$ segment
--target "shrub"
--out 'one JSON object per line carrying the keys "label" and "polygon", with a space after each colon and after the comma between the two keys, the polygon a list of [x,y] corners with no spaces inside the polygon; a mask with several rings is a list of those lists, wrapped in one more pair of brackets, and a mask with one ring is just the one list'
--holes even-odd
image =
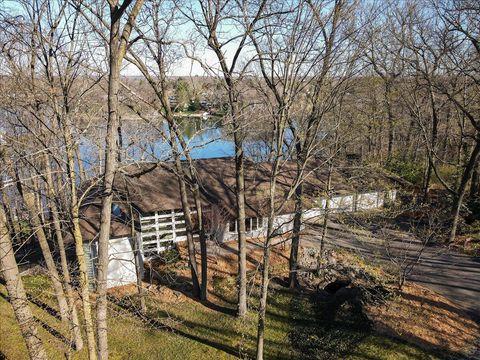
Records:
{"label": "shrub", "polygon": [[179,251],[175,248],[171,248],[162,252],[159,256],[159,260],[164,264],[173,264],[179,261],[180,260],[180,256]]}
{"label": "shrub", "polygon": [[[448,183],[453,183],[455,182],[455,178],[458,176],[457,172],[457,168],[452,165],[442,164],[437,166],[437,171],[439,175],[442,180]],[[432,182],[435,183],[440,183],[435,173],[434,172],[432,175]]]}
{"label": "shrub", "polygon": [[419,162],[415,162],[410,160],[404,160],[397,158],[393,158],[384,166],[387,170],[399,176],[412,183],[417,185],[421,184],[423,180],[423,176],[425,168],[423,164]]}

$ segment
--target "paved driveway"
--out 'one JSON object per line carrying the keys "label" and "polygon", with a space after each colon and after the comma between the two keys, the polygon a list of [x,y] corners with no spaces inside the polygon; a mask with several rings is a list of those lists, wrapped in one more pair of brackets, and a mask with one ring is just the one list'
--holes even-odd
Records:
{"label": "paved driveway", "polygon": [[[410,279],[435,291],[462,307],[471,317],[480,323],[480,259],[457,253],[443,247],[434,246],[425,248],[421,254],[420,262],[409,276]],[[388,260],[384,246],[378,235],[369,231],[356,231],[344,226],[332,223],[329,227],[326,242],[327,247],[339,246],[352,249],[368,257],[373,257],[382,261]],[[393,252],[402,253],[410,258],[418,254],[419,244],[409,243],[407,239],[402,239],[402,233],[392,232],[386,236],[391,240]],[[303,246],[319,246],[320,236],[313,234],[307,235],[301,240]]]}

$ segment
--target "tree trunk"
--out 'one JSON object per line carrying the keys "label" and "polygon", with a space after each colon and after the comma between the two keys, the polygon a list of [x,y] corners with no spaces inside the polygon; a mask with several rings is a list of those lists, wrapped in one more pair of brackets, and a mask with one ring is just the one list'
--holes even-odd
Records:
{"label": "tree trunk", "polygon": [[67,322],[69,321],[69,308],[65,296],[64,291],[56,265],[52,255],[50,249],[46,236],[39,217],[38,210],[35,205],[35,194],[29,191],[24,187],[22,185],[22,189],[24,202],[28,212],[33,231],[38,240],[48,271],[52,283],[59,307],[60,316],[62,321]]}
{"label": "tree trunk", "polygon": [[431,142],[429,147],[427,150],[429,153],[426,173],[424,183],[423,203],[428,200],[428,195],[431,179],[434,163],[435,149],[436,149],[438,133],[438,128],[439,120],[433,91],[430,85],[429,90],[430,103],[432,114],[432,125]]}
{"label": "tree trunk", "polygon": [[[264,354],[264,344],[265,328],[266,314],[267,300],[269,280],[269,265],[270,255],[271,251],[269,241],[267,241],[264,250],[264,254],[261,271],[261,287],[260,304],[258,321],[257,338],[257,345],[256,360],[263,360]],[[272,221],[269,218],[269,223]],[[269,225],[271,231],[272,227]],[[266,231],[271,234],[268,230]]]}
{"label": "tree trunk", "polygon": [[133,208],[130,203],[129,209],[130,207],[131,229],[132,247],[134,254],[134,260],[136,272],[137,289],[140,301],[140,307],[143,314],[146,314],[147,308],[145,298],[145,293],[142,282],[143,265],[142,256],[140,246],[141,233],[137,233],[135,229],[134,216]]}
{"label": "tree trunk", "polygon": [[245,233],[246,229],[245,224],[245,195],[244,172],[244,155],[241,134],[239,134],[240,128],[235,115],[233,112],[234,124],[235,166],[236,172],[236,192],[235,190],[236,202],[237,230],[238,238],[238,316],[242,317],[246,315],[247,311],[247,289],[246,254],[246,238]]}
{"label": "tree trunk", "polygon": [[199,281],[198,276],[198,270],[196,258],[196,254],[194,241],[193,236],[193,224],[189,207],[186,187],[184,181],[179,181],[182,205],[184,213],[185,218],[186,230],[187,242],[189,258],[189,264],[191,272],[193,290],[192,291],[193,297],[200,298],[201,293]]}
{"label": "tree trunk", "polygon": [[117,160],[117,144],[116,133],[118,126],[118,97],[120,77],[120,61],[117,48],[118,26],[114,28],[115,24],[112,24],[110,40],[109,74],[108,87],[108,112],[107,129],[105,151],[105,166],[104,168],[100,227],[98,239],[97,287],[96,316],[97,329],[98,355],[99,359],[105,360],[108,359],[107,298],[108,252],[110,235],[111,215],[113,196],[113,185]]}
{"label": "tree trunk", "polygon": [[50,160],[46,152],[44,154],[45,174],[47,186],[47,201],[51,211],[53,224],[59,252],[62,270],[62,275],[63,285],[68,299],[69,313],[72,326],[72,330],[75,344],[75,348],[77,351],[83,349],[83,341],[75,301],[75,295],[72,287],[63,237],[58,209],[55,201],[56,197],[56,192],[55,190],[51,171]]}
{"label": "tree trunk", "polygon": [[208,298],[208,265],[206,235],[203,220],[203,211],[201,203],[199,188],[198,183],[195,178],[195,183],[193,186],[194,198],[196,206],[199,234],[200,243],[201,265],[201,292],[200,297],[202,301],[206,301]]}
{"label": "tree trunk", "polygon": [[81,160],[81,155],[80,146],[81,145],[77,144],[75,146],[75,154],[77,161],[79,172],[80,180],[82,183],[86,181],[87,179],[87,177],[83,162],[82,158]]}
{"label": "tree trunk", "polygon": [[[180,158],[178,152],[178,148],[175,142],[175,137],[179,142],[188,163],[189,175],[189,181],[194,198],[195,206],[197,213],[197,224],[199,233],[201,262],[201,278],[200,299],[205,302],[208,298],[208,265],[206,236],[203,219],[203,212],[198,180],[188,146],[183,139],[183,135],[179,132],[168,102],[165,91],[163,91],[163,103],[167,113],[167,118],[169,122],[169,128],[172,135],[171,142],[172,151],[176,151],[176,162],[178,159],[177,172],[180,171],[180,177],[179,181],[183,181],[185,186],[185,172],[181,164]],[[196,276],[196,281],[198,284],[198,273],[196,259],[195,246],[189,246],[189,258],[196,261],[192,263]],[[194,285],[194,293],[196,293],[195,284],[192,276],[192,281]],[[190,219],[191,227],[193,231],[193,223]],[[190,212],[187,201],[187,211]],[[188,230],[187,232],[187,240],[188,238]],[[188,198],[187,194],[184,195]]]}
{"label": "tree trunk", "polygon": [[1,201],[4,205],[4,209],[6,218],[6,224],[7,228],[9,231],[10,238],[17,239],[17,237],[20,233],[20,229],[19,229],[13,214],[8,200],[7,195],[3,188],[0,191],[1,196],[0,203]]}
{"label": "tree trunk", "polygon": [[258,317],[257,342],[257,347],[256,360],[263,360],[265,328],[266,324],[266,313],[269,279],[269,268],[271,249],[271,242],[274,235],[274,223],[276,211],[275,204],[276,188],[279,166],[279,162],[282,157],[282,145],[284,141],[285,121],[287,114],[284,106],[280,106],[280,112],[274,120],[274,135],[272,139],[272,148],[271,152],[274,156],[270,178],[269,201],[269,212],[266,239],[264,245],[264,250],[263,261],[261,271],[261,280],[260,307]]}
{"label": "tree trunk", "polygon": [[[203,219],[203,212],[199,187],[199,183],[190,153],[189,145],[184,141],[183,134],[179,130],[170,106],[167,94],[167,87],[165,69],[163,62],[159,61],[159,66],[161,78],[161,89],[157,89],[156,84],[149,80],[161,102],[164,109],[169,127],[170,137],[170,145],[175,161],[177,173],[179,177],[179,187],[182,189],[181,181],[185,187],[185,172],[182,166],[176,140],[179,142],[188,164],[189,183],[194,197],[195,206],[197,213],[201,260],[201,278],[200,299],[205,302],[208,297],[208,265],[206,236]],[[198,283],[198,273],[196,260],[195,247],[193,241],[193,233],[192,240],[193,246],[188,245],[190,263],[192,264],[192,281],[194,293],[197,293],[196,287]],[[185,215],[191,213],[186,199],[186,210],[183,205],[184,201],[182,199],[182,205]],[[185,198],[188,199],[185,188]],[[190,219],[192,225],[191,229],[193,232],[193,225]],[[187,241],[188,239],[188,227],[187,229]]]}
{"label": "tree trunk", "polygon": [[388,127],[388,137],[387,158],[387,162],[392,159],[395,136],[395,128],[393,111],[391,101],[391,85],[387,82],[385,86],[385,104],[387,113]]}
{"label": "tree trunk", "polygon": [[[158,111],[163,112],[169,128],[169,143],[174,160],[177,178],[181,195],[182,207],[185,215],[187,228],[187,240],[189,256],[189,261],[192,277],[193,293],[202,300],[206,300],[208,285],[206,236],[203,221],[201,200],[198,180],[188,146],[183,137],[183,133],[179,130],[169,102],[168,93],[168,85],[164,60],[162,56],[158,56],[156,60],[159,70],[157,79],[150,74],[148,68],[134,52],[130,51],[132,58],[128,58],[131,62],[135,64],[142,73],[152,88],[159,101],[161,106],[155,106]],[[194,228],[188,201],[187,182],[193,194],[198,221],[198,227],[200,242],[202,278],[201,285],[201,290],[199,285],[195,248],[193,237]],[[188,172],[183,166],[181,160],[177,140],[180,145],[188,165]]]}
{"label": "tree trunk", "polygon": [[[266,312],[269,281],[269,265],[271,250],[271,241],[274,234],[275,205],[276,183],[276,179],[278,171],[278,154],[277,154],[274,162],[270,180],[270,192],[269,207],[270,205],[267,229],[267,235],[264,246],[264,252],[261,272],[260,307],[258,317],[257,342],[257,347],[256,360],[263,360],[264,350],[264,342],[266,319]],[[281,135],[276,135],[283,140],[283,130],[277,130]],[[277,143],[277,149],[281,149],[281,143]]]}
{"label": "tree trunk", "polygon": [[73,236],[75,243],[76,256],[77,258],[79,269],[79,278],[83,311],[87,341],[88,355],[89,360],[96,360],[97,358],[94,323],[92,317],[92,313],[90,299],[89,283],[88,270],[86,258],[83,245],[83,240],[80,228],[79,219],[79,207],[76,199],[72,199],[72,207],[71,212],[72,216]]}
{"label": "tree trunk", "polygon": [[170,139],[170,144],[173,155],[177,174],[182,206],[185,218],[186,231],[188,251],[189,261],[189,266],[191,271],[192,285],[193,286],[192,293],[194,297],[199,298],[201,294],[200,285],[198,277],[198,270],[196,258],[195,246],[193,236],[193,225],[190,208],[189,206],[187,190],[185,182],[185,175],[176,143],[176,138],[173,127],[170,123],[169,127]]}
{"label": "tree trunk", "polygon": [[113,199],[113,183],[115,174],[117,150],[117,144],[115,136],[116,124],[118,121],[118,100],[119,66],[115,65],[118,61],[116,58],[110,61],[110,71],[108,91],[108,118],[105,153],[105,169],[103,177],[103,181],[100,229],[99,233],[98,242],[97,279],[96,321],[97,325],[97,337],[98,355],[99,359],[108,359],[108,339],[107,316],[107,297],[108,253],[110,234],[111,214],[111,210]]}
{"label": "tree trunk", "polygon": [[[480,161],[477,161],[477,165],[475,166],[473,171],[472,178],[470,186],[470,198],[473,199],[480,197]],[[476,199],[477,201],[480,200],[480,199]]]}
{"label": "tree trunk", "polygon": [[33,177],[32,181],[31,179],[32,188],[34,191],[34,208],[38,210],[37,211],[38,218],[40,222],[39,224],[42,228],[47,235],[49,231],[49,227],[47,225],[45,217],[45,213],[42,200],[41,201],[41,196],[42,190],[40,186],[39,179],[38,177]]}
{"label": "tree trunk", "polygon": [[56,116],[61,126],[64,140],[67,160],[67,176],[70,195],[69,209],[71,217],[72,227],[72,233],[75,245],[75,249],[79,270],[79,280],[83,312],[87,342],[88,354],[89,360],[96,360],[97,358],[94,323],[93,323],[90,299],[88,269],[83,244],[83,240],[80,228],[79,219],[79,209],[80,205],[78,199],[75,168],[74,143],[69,122],[66,113],[65,116]]}
{"label": "tree trunk", "polygon": [[292,235],[292,239],[290,256],[289,263],[289,287],[293,288],[297,287],[298,283],[297,270],[298,272],[298,253],[299,247],[301,226],[302,222],[303,206],[303,184],[299,184],[295,190],[295,210],[293,226]]}
{"label": "tree trunk", "polygon": [[329,215],[331,191],[331,179],[333,167],[333,165],[331,161],[329,163],[327,183],[326,194],[327,194],[326,198],[325,213],[323,221],[323,225],[321,238],[320,245],[320,265],[322,265],[324,248],[325,240],[327,235]]}
{"label": "tree trunk", "polygon": [[120,73],[121,65],[126,53],[131,32],[144,1],[140,0],[135,1],[122,31],[120,27],[122,18],[129,4],[134,2],[125,0],[120,5],[118,1],[110,2],[109,53],[109,70],[107,100],[108,109],[107,128],[105,150],[105,165],[103,179],[103,193],[101,211],[100,228],[98,240],[97,293],[97,329],[98,355],[101,360],[108,359],[107,299],[108,254],[113,194],[113,185],[117,161],[117,155],[118,147],[116,134],[119,124],[119,101],[118,97],[120,82]]}
{"label": "tree trunk", "polygon": [[30,359],[35,360],[46,360],[47,356],[35,325],[35,320],[29,307],[27,298],[19,272],[6,223],[6,219],[3,204],[0,204],[0,266],[2,275],[5,280],[10,302],[12,306],[23,337],[26,344]]}
{"label": "tree trunk", "polygon": [[122,158],[124,149],[123,136],[121,121],[121,119],[119,118],[117,130],[118,137],[118,141],[117,146],[118,146],[117,157],[117,162],[122,162]]}
{"label": "tree trunk", "polygon": [[452,214],[453,218],[449,241],[454,243],[455,239],[460,215],[460,211],[463,203],[463,199],[465,195],[468,183],[472,176],[473,171],[479,160],[480,154],[480,135],[477,134],[475,147],[473,149],[468,162],[464,170],[457,193],[455,197],[452,209]]}

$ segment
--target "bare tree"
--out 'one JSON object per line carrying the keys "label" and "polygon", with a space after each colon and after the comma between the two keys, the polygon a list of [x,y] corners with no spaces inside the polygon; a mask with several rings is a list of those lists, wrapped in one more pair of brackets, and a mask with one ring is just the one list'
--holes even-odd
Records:
{"label": "bare tree", "polygon": [[[23,183],[17,170],[12,170],[17,181],[17,185],[27,207],[34,230],[38,238],[52,281],[59,303],[62,319],[71,321],[76,348],[81,349],[83,345],[75,303],[75,297],[71,284],[65,252],[58,208],[53,198],[56,192],[52,177],[48,153],[55,153],[51,150],[59,145],[52,129],[57,126],[48,119],[52,103],[43,95],[50,92],[44,88],[44,82],[53,86],[55,76],[52,74],[53,43],[56,36],[56,31],[65,13],[66,2],[59,3],[58,12],[51,10],[50,1],[41,1],[30,5],[26,3],[22,4],[29,21],[25,22],[5,19],[10,22],[11,27],[5,40],[4,55],[11,73],[16,75],[19,79],[27,80],[31,94],[30,99],[22,103],[13,101],[8,105],[11,113],[30,136],[39,149],[44,148],[45,152],[36,160],[33,150],[29,149],[26,142],[23,147],[13,147],[20,157],[25,156],[23,162],[14,166],[23,165],[25,169],[30,168],[36,172],[45,182],[46,190],[46,200],[52,211],[56,237],[62,265],[62,277],[58,272],[47,241],[48,235],[45,225],[44,212],[40,202],[41,194],[37,178],[33,177],[28,183]],[[21,47],[27,47],[29,55],[29,68],[25,68],[21,51]],[[56,158],[56,162],[62,162],[61,156]],[[64,289],[67,295],[68,305],[65,299]],[[52,106],[53,110],[57,110],[56,106]],[[23,176],[31,176],[28,172]]]}
{"label": "bare tree", "polygon": [[476,67],[480,58],[479,29],[480,7],[468,0],[452,3],[441,1],[434,3],[437,12],[447,30],[453,35],[449,42],[447,59],[442,65],[455,77],[460,77],[464,79],[463,87],[459,89],[446,86],[440,82],[435,85],[439,92],[445,95],[448,99],[470,123],[474,130],[473,140],[474,144],[463,169],[458,186],[455,192],[453,204],[451,212],[452,216],[452,225],[449,239],[452,243],[455,239],[461,211],[468,184],[472,178],[475,168],[480,160],[480,118],[477,107],[480,84],[479,72]]}
{"label": "bare tree", "polygon": [[[405,43],[401,38],[406,35],[406,24],[403,17],[399,15],[405,10],[400,5],[393,2],[385,2],[380,4],[380,8],[373,7],[374,16],[372,17],[372,21],[368,26],[365,54],[365,58],[382,81],[384,89],[383,101],[387,119],[387,131],[388,135],[387,150],[387,162],[391,160],[393,155],[396,137],[396,120],[394,111],[395,97],[395,86],[405,69],[405,62],[403,56],[405,48]],[[379,20],[373,22],[375,18]]]}
{"label": "bare tree", "polygon": [[[306,100],[306,111],[295,118],[289,120],[289,128],[293,135],[293,139],[297,168],[295,196],[295,212],[290,259],[290,268],[289,283],[291,287],[296,286],[298,252],[304,205],[303,179],[309,174],[305,170],[306,166],[324,151],[321,139],[336,130],[337,126],[335,122],[328,124],[327,115],[339,104],[339,98],[346,94],[348,80],[356,74],[355,62],[358,58],[358,51],[354,45],[354,40],[357,35],[357,31],[353,24],[353,15],[355,11],[355,4],[347,1],[337,1],[331,9],[322,5],[322,2],[307,1],[312,20],[318,27],[318,37],[311,36],[310,43],[315,44],[320,43],[321,47],[317,50],[312,68],[311,81],[309,88],[309,95]],[[331,164],[331,157],[336,155],[338,149],[323,157],[325,162]]]}
{"label": "bare tree", "polygon": [[[247,1],[240,4],[229,0],[198,0],[199,15],[196,10],[184,11],[185,16],[192,22],[199,35],[207,42],[208,46],[214,53],[219,63],[219,72],[228,100],[228,117],[232,126],[235,150],[236,186],[235,194],[236,198],[236,209],[238,240],[238,316],[245,316],[247,309],[247,299],[246,250],[245,223],[245,191],[244,168],[244,154],[243,143],[245,130],[242,120],[242,107],[240,103],[239,83],[243,77],[246,69],[240,65],[241,55],[250,34],[253,30],[257,21],[262,17],[267,0],[263,0],[258,3]],[[234,33],[228,34],[223,38],[225,34],[221,31],[220,27],[231,22],[235,17],[245,20],[246,25],[239,34]],[[231,59],[227,57],[225,47],[235,41],[235,45]]]}
{"label": "bare tree", "polygon": [[[423,204],[419,206],[414,205],[406,208],[395,209],[384,216],[384,220],[377,218],[375,226],[380,229],[378,233],[382,239],[388,261],[392,265],[397,284],[398,289],[401,290],[409,276],[412,275],[417,267],[421,262],[426,248],[440,235],[442,230],[439,221],[441,218],[439,211],[425,211]],[[392,227],[391,220],[401,218],[403,212],[417,212],[422,215],[416,219],[408,219],[408,223],[403,225],[408,227],[408,231],[404,232],[396,232],[395,226]]]}
{"label": "bare tree", "polygon": [[[3,203],[0,203],[0,266],[2,275],[5,280],[10,302],[12,306],[23,337],[25,341],[29,355],[31,360],[41,360],[48,359],[42,343],[39,337],[34,318],[32,314],[19,272],[10,237]],[[3,181],[1,185],[3,188]]]}
{"label": "bare tree", "polygon": [[[203,300],[207,300],[207,257],[205,229],[203,225],[202,206],[200,196],[200,187],[188,145],[185,140],[172,110],[169,99],[167,73],[173,59],[170,54],[174,51],[175,47],[170,39],[170,32],[175,20],[176,12],[169,9],[171,16],[167,18],[160,18],[161,12],[166,8],[162,1],[156,1],[146,7],[145,18],[140,20],[137,30],[142,38],[142,43],[137,44],[136,48],[130,48],[127,60],[136,66],[145,78],[155,94],[157,101],[151,104],[154,111],[160,113],[167,123],[169,138],[167,139],[171,149],[175,165],[175,172],[178,178],[179,187],[183,211],[185,215],[188,250],[194,297],[199,297]],[[199,282],[194,240],[194,223],[188,197],[187,186],[193,194],[196,212],[196,224],[200,236],[201,256],[201,288]],[[148,54],[148,63],[139,56],[138,52]],[[181,159],[182,154],[186,157],[187,167],[183,165]]]}
{"label": "bare tree", "polygon": [[[97,303],[96,312],[98,355],[98,359],[108,359],[107,293],[108,256],[113,192],[113,183],[117,162],[117,153],[118,149],[117,138],[117,131],[119,124],[119,116],[118,109],[119,105],[118,94],[120,86],[120,71],[129,43],[131,34],[137,17],[143,5],[144,0],[110,0],[108,3],[110,19],[108,44],[109,48],[108,59],[109,69],[107,99],[108,105],[107,128],[105,150],[105,161],[102,188],[103,194],[102,199],[101,216],[98,243],[97,288]],[[122,27],[122,19],[127,15],[126,23]]]}

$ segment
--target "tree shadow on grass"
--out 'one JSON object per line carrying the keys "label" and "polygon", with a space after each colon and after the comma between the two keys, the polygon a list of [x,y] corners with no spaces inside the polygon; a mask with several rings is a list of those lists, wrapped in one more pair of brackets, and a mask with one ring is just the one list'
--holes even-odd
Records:
{"label": "tree shadow on grass", "polygon": [[[208,308],[215,311],[220,312],[226,315],[233,316],[231,317],[236,316],[237,312],[236,309],[223,306],[216,304],[208,300],[206,301],[202,301],[201,303]],[[219,295],[215,294],[214,293],[215,296],[220,297]]]}
{"label": "tree shadow on grass", "polygon": [[[290,305],[290,313],[295,314],[294,325],[288,336],[292,345],[305,359],[333,359],[344,358],[362,341],[370,334],[372,325],[363,312],[360,304],[352,301],[337,301],[334,297],[326,296],[318,296],[314,294],[306,294],[292,298]],[[312,317],[316,320],[311,322]]]}
{"label": "tree shadow on grass", "polygon": [[[58,319],[59,320],[61,320],[60,313],[55,309],[46,303],[35,297],[30,294],[27,293],[26,296],[27,296],[27,300],[33,304],[38,306],[40,308],[45,311],[50,315]],[[4,293],[0,293],[0,297],[1,297],[7,301],[9,301],[8,296],[3,294]]]}
{"label": "tree shadow on grass", "polygon": [[[178,292],[187,297],[213,310],[223,313],[227,315],[236,316],[236,311],[234,308],[213,303],[209,300],[203,301],[196,297],[194,297],[192,293],[193,287],[191,283],[191,279],[185,276],[178,275],[173,272],[169,274],[155,274],[150,280],[151,282],[161,286],[167,287],[173,291]],[[226,304],[233,304],[230,300],[225,297],[217,292],[209,292],[216,297]]]}
{"label": "tree shadow on grass", "polygon": [[[28,301],[32,303],[48,313],[50,315],[54,317],[59,320],[62,320],[58,311],[47,304],[36,298],[27,293],[27,297]],[[9,302],[9,300],[8,296],[7,296],[2,293],[0,293],[0,297],[4,299]]]}
{"label": "tree shadow on grass", "polygon": [[61,320],[60,313],[49,305],[37,298],[36,298],[29,294],[27,294],[27,298],[30,302],[34,304],[52,316],[59,320]]}
{"label": "tree shadow on grass", "polygon": [[59,331],[52,327],[42,320],[36,317],[34,317],[36,323],[40,324],[39,325],[53,336],[62,342],[68,347],[69,347],[74,350],[75,350],[75,345],[73,341],[68,339],[61,333]]}
{"label": "tree shadow on grass", "polygon": [[[239,352],[236,348],[220,343],[194,335],[178,329],[172,327],[156,319],[152,318],[145,314],[138,311],[135,307],[134,309],[125,302],[118,301],[118,299],[110,297],[109,300],[113,302],[114,304],[148,325],[150,327],[156,330],[162,331],[166,331],[214,348],[222,351],[233,356],[239,357]],[[187,325],[194,326],[191,324],[185,324]]]}
{"label": "tree shadow on grass", "polygon": [[[73,349],[75,348],[74,343],[57,330],[42,320],[35,316],[34,317],[35,322],[39,324],[43,328],[53,336],[57,338],[67,346]],[[57,311],[46,304],[37,299],[33,298],[32,296],[27,294],[28,300],[47,312],[47,313],[60,320],[60,317]],[[9,302],[9,297],[0,292],[0,297]],[[0,352],[0,360],[3,359]]]}

